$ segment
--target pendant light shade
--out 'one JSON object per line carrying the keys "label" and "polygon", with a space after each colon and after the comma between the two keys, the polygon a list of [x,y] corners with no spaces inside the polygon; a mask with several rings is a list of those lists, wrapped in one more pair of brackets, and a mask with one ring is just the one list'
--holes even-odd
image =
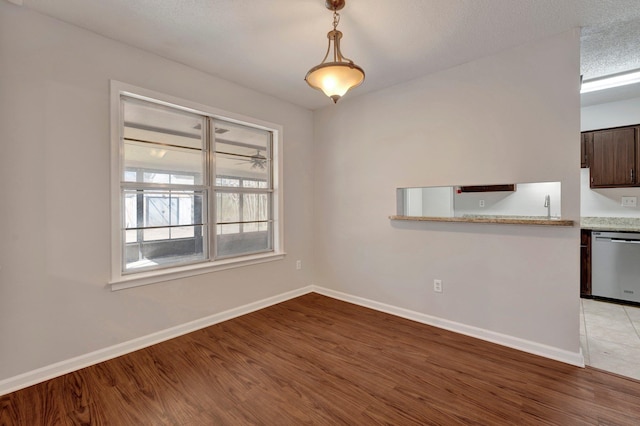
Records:
{"label": "pendant light shade", "polygon": [[[305,78],[307,82],[311,87],[322,91],[336,103],[345,94],[352,88],[356,87],[364,81],[365,74],[362,68],[352,62],[353,61],[343,56],[340,49],[340,41],[342,37],[342,33],[336,29],[339,22],[339,15],[337,11],[344,7],[344,0],[326,0],[326,7],[334,12],[333,30],[329,31],[328,36],[328,45],[327,52],[322,62],[318,65],[310,69]],[[333,52],[332,61],[326,62],[331,52]]]}

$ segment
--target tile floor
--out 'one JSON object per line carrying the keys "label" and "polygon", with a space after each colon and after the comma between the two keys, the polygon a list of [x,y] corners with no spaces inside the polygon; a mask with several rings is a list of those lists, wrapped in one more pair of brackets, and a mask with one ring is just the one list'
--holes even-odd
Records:
{"label": "tile floor", "polygon": [[580,335],[581,345],[586,365],[634,378],[640,380],[640,307],[627,306],[588,299],[581,299],[580,328]]}

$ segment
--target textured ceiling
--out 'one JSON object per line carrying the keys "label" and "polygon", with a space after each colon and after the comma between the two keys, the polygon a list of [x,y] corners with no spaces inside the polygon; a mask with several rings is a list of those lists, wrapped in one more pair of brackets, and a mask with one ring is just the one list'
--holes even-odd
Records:
{"label": "textured ceiling", "polygon": [[[600,25],[584,28],[581,37],[581,66],[584,79],[590,79],[604,75],[617,73],[634,69],[640,69],[640,20],[633,20],[617,23],[613,25]],[[640,0],[637,5],[640,9]]]}
{"label": "textured ceiling", "polygon": [[[588,78],[640,67],[640,0],[347,0],[338,28],[344,33],[342,44],[343,53],[365,69],[366,79],[364,84],[346,96],[353,97],[492,54],[504,49],[557,34],[578,27],[584,27],[583,74]],[[322,94],[309,88],[303,79],[308,69],[320,62],[326,50],[326,34],[331,28],[332,16],[321,0],[11,0],[26,7],[130,45],[135,46],[245,86],[311,109],[329,105],[331,101]]]}

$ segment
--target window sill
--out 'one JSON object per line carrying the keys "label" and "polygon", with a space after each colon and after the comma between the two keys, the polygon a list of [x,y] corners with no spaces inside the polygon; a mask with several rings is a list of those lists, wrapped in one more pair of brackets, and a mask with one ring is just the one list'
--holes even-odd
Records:
{"label": "window sill", "polygon": [[260,254],[238,258],[228,259],[211,262],[189,265],[167,269],[145,272],[122,276],[109,282],[112,291],[141,286],[193,276],[234,268],[274,261],[283,259],[286,254],[285,252]]}

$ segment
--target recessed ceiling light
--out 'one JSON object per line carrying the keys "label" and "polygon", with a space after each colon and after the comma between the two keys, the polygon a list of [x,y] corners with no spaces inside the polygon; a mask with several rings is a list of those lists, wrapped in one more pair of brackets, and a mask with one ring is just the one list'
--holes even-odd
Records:
{"label": "recessed ceiling light", "polygon": [[633,70],[633,71],[610,75],[605,77],[584,81],[582,83],[580,93],[587,93],[612,88],[636,83],[640,82],[640,70]]}

